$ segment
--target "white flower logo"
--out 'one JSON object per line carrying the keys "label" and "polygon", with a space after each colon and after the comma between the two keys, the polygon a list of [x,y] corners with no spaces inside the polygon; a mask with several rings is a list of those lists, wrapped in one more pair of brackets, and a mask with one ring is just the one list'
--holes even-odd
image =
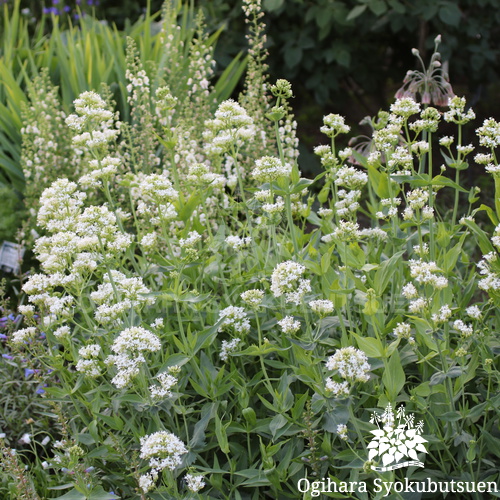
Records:
{"label": "white flower logo", "polygon": [[[377,423],[378,429],[370,431],[374,436],[372,440],[368,445],[369,452],[368,459],[372,460],[378,456],[381,460],[384,467],[372,467],[377,471],[386,471],[409,466],[417,466],[422,467],[425,465],[419,460],[417,452],[428,453],[424,445],[427,441],[421,436],[423,429],[423,422],[419,421],[415,426],[413,415],[406,415],[403,405],[397,411],[397,424],[395,424],[394,413],[390,404],[381,416],[374,414],[369,422],[373,423]],[[411,460],[400,463],[400,461],[405,458]],[[382,422],[382,427],[378,424]]]}

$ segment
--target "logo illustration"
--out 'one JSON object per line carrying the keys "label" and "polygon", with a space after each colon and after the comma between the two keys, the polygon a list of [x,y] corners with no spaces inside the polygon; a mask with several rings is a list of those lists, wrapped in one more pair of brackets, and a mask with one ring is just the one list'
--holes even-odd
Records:
{"label": "logo illustration", "polygon": [[[418,460],[417,452],[428,453],[424,445],[428,441],[421,436],[423,429],[423,421],[419,421],[415,426],[414,415],[405,415],[405,408],[402,406],[398,408],[396,414],[397,422],[395,422],[393,409],[389,404],[382,415],[373,414],[369,422],[377,424],[378,429],[370,431],[374,437],[368,445],[369,452],[368,459],[372,460],[378,457],[382,460],[383,467],[372,467],[373,470],[383,472],[411,466],[424,467],[424,463]],[[405,458],[413,460],[400,461]]]}

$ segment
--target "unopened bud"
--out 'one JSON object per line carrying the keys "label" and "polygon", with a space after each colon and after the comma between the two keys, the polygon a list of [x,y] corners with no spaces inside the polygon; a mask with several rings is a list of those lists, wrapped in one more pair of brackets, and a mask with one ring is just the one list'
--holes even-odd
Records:
{"label": "unopened bud", "polygon": [[415,48],[412,49],[412,53],[414,56],[418,56],[419,54],[419,50]]}

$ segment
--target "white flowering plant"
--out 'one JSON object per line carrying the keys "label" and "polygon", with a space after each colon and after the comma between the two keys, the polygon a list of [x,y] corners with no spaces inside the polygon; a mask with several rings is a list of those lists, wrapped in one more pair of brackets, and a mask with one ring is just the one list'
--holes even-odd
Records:
{"label": "white flowering plant", "polygon": [[[205,120],[191,121],[196,109],[204,111],[194,94],[173,95],[163,87],[152,93],[148,76],[135,57],[131,43],[129,81],[136,120],[124,125],[104,97],[88,90],[75,101],[75,114],[65,119],[82,164],[74,176],[55,180],[41,195],[37,219],[41,235],[34,248],[41,267],[22,284],[26,301],[17,330],[8,335],[9,347],[32,363],[44,388],[42,403],[59,408],[52,434],[57,445],[31,457],[32,470],[42,465],[52,488],[39,493],[50,499],[66,488],[68,498],[95,498],[102,492],[112,498],[299,498],[298,480],[306,476],[365,480],[379,473],[367,466],[384,453],[368,451],[372,414],[398,403],[420,419],[418,444],[428,443],[429,469],[435,476],[497,481],[499,472],[490,465],[498,459],[498,336],[500,207],[478,206],[478,191],[460,185],[460,172],[468,166],[471,150],[462,146],[462,127],[473,118],[463,98],[453,97],[445,114],[405,97],[395,101],[384,125],[374,131],[372,150],[366,157],[352,149],[337,151],[338,136],[350,132],[342,116],[327,114],[322,130],[330,143],[316,148],[325,171],[315,179],[301,178],[288,100],[293,96],[288,82],[279,80],[258,108],[244,105],[254,88],[239,100],[225,100]],[[500,195],[497,169],[498,125],[491,119],[478,130],[480,144],[489,150],[477,158],[495,179],[495,198]],[[434,156],[441,120],[457,125],[456,145],[447,140],[442,147],[445,163],[435,175]],[[245,1],[246,14],[259,17],[258,1]],[[452,192],[453,207],[439,201],[445,192]],[[259,75],[258,59],[249,66]],[[5,436],[10,449],[17,437]],[[455,169],[454,180],[444,173]],[[204,95],[203,78],[197,88]],[[391,462],[400,457],[393,449]]]}

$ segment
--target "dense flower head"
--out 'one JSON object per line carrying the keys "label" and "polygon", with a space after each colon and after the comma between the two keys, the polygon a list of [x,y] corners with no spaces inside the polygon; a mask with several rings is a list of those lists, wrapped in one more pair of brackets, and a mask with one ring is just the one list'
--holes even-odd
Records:
{"label": "dense flower head", "polygon": [[239,338],[234,338],[233,340],[227,341],[223,340],[221,344],[221,348],[219,356],[221,360],[226,361],[228,360],[229,356],[230,355],[236,350],[238,345],[241,341],[241,339]]}
{"label": "dense flower head", "polygon": [[478,128],[476,132],[479,138],[480,145],[494,149],[500,145],[500,122],[498,122],[492,118],[489,118],[484,121],[482,126]]}
{"label": "dense flower head", "polygon": [[251,174],[251,176],[261,183],[274,181],[282,177],[288,177],[292,171],[292,166],[288,163],[282,163],[279,158],[269,156],[265,156],[255,161],[255,166]]}
{"label": "dense flower head", "polygon": [[325,316],[333,312],[334,308],[334,307],[333,303],[329,300],[315,300],[310,302],[309,301],[309,305],[313,311],[321,316]]}
{"label": "dense flower head", "polygon": [[409,261],[410,267],[410,275],[417,283],[424,284],[429,284],[437,289],[445,288],[448,284],[448,280],[442,276],[438,276],[433,273],[441,271],[440,270],[434,261],[426,262],[421,259],[417,260],[412,259]]}
{"label": "dense flower head", "polygon": [[458,124],[464,124],[474,119],[475,119],[475,114],[471,107],[465,112],[466,102],[464,97],[455,96],[449,99],[448,103],[450,110],[444,113],[444,120],[448,122],[452,122]]}
{"label": "dense flower head", "polygon": [[306,269],[303,265],[293,261],[285,261],[285,262],[278,264],[274,270],[271,277],[271,290],[276,298],[284,295],[286,302],[290,302],[298,305],[301,301],[304,295],[311,290],[310,281],[302,278],[301,277],[304,273]]}
{"label": "dense flower head", "polygon": [[366,173],[359,170],[354,167],[344,166],[337,171],[336,175],[335,184],[339,186],[343,186],[349,189],[356,190],[362,188],[368,181],[368,177]]}
{"label": "dense flower head", "polygon": [[393,333],[394,336],[399,339],[405,339],[409,341],[409,343],[414,343],[414,339],[411,335],[411,325],[407,323],[401,322],[397,324],[396,328],[394,328]]}
{"label": "dense flower head", "polygon": [[341,241],[345,241],[358,240],[361,236],[361,234],[358,223],[350,221],[340,220],[338,225],[335,227],[333,232],[322,237],[321,240],[327,243],[331,243],[333,239],[337,239]]}
{"label": "dense flower head", "polygon": [[145,351],[153,352],[161,349],[161,343],[158,337],[148,330],[142,327],[130,327],[122,331],[114,341],[111,348],[113,352],[120,354],[133,352],[133,353]]}
{"label": "dense flower head", "polygon": [[237,235],[231,235],[227,237],[226,237],[225,241],[229,246],[235,250],[240,250],[247,247],[251,244],[253,238],[249,237],[241,237]]}
{"label": "dense flower head", "polygon": [[82,176],[79,180],[79,185],[86,187],[100,187],[103,181],[109,181],[112,176],[117,173],[121,162],[119,158],[107,156],[101,160],[94,159],[89,161],[90,172]]}
{"label": "dense flower head", "polygon": [[187,487],[190,491],[195,493],[201,490],[205,485],[205,483],[202,475],[200,475],[186,474],[184,478]]}
{"label": "dense flower head", "polygon": [[51,232],[74,229],[77,218],[81,211],[86,197],[85,193],[77,191],[77,184],[66,179],[58,179],[48,188],[43,191],[40,200],[40,207],[37,218],[37,222],[41,227],[46,229]]}
{"label": "dense flower head", "polygon": [[252,140],[255,134],[255,128],[253,124],[253,120],[242,106],[233,100],[229,99],[221,103],[215,113],[215,119],[205,121],[205,131],[202,136],[206,142],[205,148],[208,153],[212,155],[220,155],[230,151],[232,147],[238,148],[246,141]]}
{"label": "dense flower head", "polygon": [[149,461],[149,466],[159,472],[165,469],[172,470],[182,464],[182,458],[188,451],[184,443],[175,435],[166,431],[159,431],[152,434],[145,436],[140,439],[141,447],[140,458]]}
{"label": "dense flower head", "polygon": [[500,277],[499,273],[497,273],[492,265],[494,263],[498,260],[498,256],[496,252],[491,252],[483,256],[483,259],[478,263],[479,273],[483,276],[478,283],[479,288],[488,292],[493,293],[500,291]]}
{"label": "dense flower head", "polygon": [[287,316],[277,322],[279,323],[278,324],[281,328],[283,333],[288,334],[293,334],[300,330],[301,326],[301,325],[299,320],[295,320],[292,316]]}
{"label": "dense flower head", "polygon": [[248,290],[240,294],[240,296],[244,302],[253,308],[257,308],[261,305],[264,295],[264,290],[253,289],[252,290]]}
{"label": "dense flower head", "polygon": [[154,303],[154,298],[146,296],[150,291],[144,284],[142,278],[133,276],[129,278],[124,274],[116,270],[111,270],[109,274],[105,274],[103,278],[103,283],[99,284],[96,290],[90,294],[91,299],[98,305],[95,316],[98,321],[105,324],[115,320],[123,313],[133,309],[139,308],[143,305],[150,305]]}
{"label": "dense flower head", "polygon": [[220,332],[231,330],[233,330],[238,333],[246,334],[250,329],[250,323],[247,317],[247,313],[245,311],[242,307],[229,306],[219,312],[219,320],[224,319],[219,328]]}
{"label": "dense flower head", "polygon": [[482,313],[480,309],[477,305],[471,305],[473,306],[469,306],[466,310],[466,312],[471,318],[476,319],[481,319],[482,317]]}
{"label": "dense flower head", "polygon": [[402,146],[398,146],[392,154],[388,160],[387,165],[393,170],[399,167],[399,170],[410,170],[413,166],[413,156],[409,153],[407,148]]}
{"label": "dense flower head", "polygon": [[404,118],[408,118],[412,115],[420,112],[420,104],[415,101],[412,97],[403,97],[398,99],[391,105],[390,109],[391,113]]}
{"label": "dense flower head", "polygon": [[156,376],[156,379],[159,383],[159,385],[151,385],[149,389],[152,398],[157,400],[160,399],[167,398],[172,396],[171,388],[178,383],[178,379],[170,373],[166,372],[162,372]]}
{"label": "dense flower head", "polygon": [[347,381],[338,382],[334,380],[329,376],[325,381],[325,387],[328,392],[334,397],[339,398],[347,397],[349,395],[351,387]]}
{"label": "dense flower head", "polygon": [[344,117],[337,114],[329,114],[323,117],[323,121],[324,125],[320,129],[320,131],[329,137],[334,137],[341,133],[345,134],[350,131],[350,126],[346,125]]}
{"label": "dense flower head", "polygon": [[369,372],[371,369],[366,356],[363,352],[351,346],[339,349],[335,353],[335,354],[329,357],[326,363],[327,370],[337,370],[340,376],[346,380],[353,381],[365,382],[369,380]]}
{"label": "dense flower head", "polygon": [[222,188],[226,184],[226,180],[224,176],[219,174],[214,173],[211,171],[209,166],[204,163],[194,163],[189,165],[187,179],[196,185],[209,187],[216,188]]}

